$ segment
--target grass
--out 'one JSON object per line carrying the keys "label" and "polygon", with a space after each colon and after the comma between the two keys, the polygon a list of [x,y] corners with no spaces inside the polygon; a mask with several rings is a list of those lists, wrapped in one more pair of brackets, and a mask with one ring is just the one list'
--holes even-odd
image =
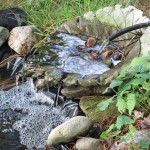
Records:
{"label": "grass", "polygon": [[140,0],[137,0],[89,0],[1,0],[0,5],[0,9],[2,9],[14,7],[19,7],[23,9],[27,14],[28,25],[29,24],[35,26],[38,30],[40,34],[44,35],[49,34],[55,31],[62,23],[75,17],[81,15],[85,12],[90,11],[94,11],[100,8],[108,6],[113,6],[116,4],[121,4],[126,5],[126,6],[134,3],[138,1]]}

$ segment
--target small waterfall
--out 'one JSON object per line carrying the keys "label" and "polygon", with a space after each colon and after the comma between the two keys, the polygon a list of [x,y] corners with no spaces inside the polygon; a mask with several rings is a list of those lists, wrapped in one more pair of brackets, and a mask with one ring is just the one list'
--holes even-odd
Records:
{"label": "small waterfall", "polygon": [[[17,116],[17,120],[13,124],[13,128],[11,129],[19,131],[20,135],[21,143],[25,145],[30,148],[32,147],[43,148],[46,143],[46,140],[51,130],[68,119],[68,118],[73,116],[73,115],[77,115],[78,111],[77,112],[78,107],[77,103],[73,102],[70,100],[67,102],[61,102],[62,106],[56,105],[58,106],[54,107],[54,94],[49,92],[50,93],[46,93],[42,91],[37,91],[31,78],[29,78],[26,82],[21,85],[18,85],[18,81],[16,79],[17,86],[16,86],[11,89],[7,91],[0,91],[0,110],[12,110],[16,112]],[[73,106],[69,110],[67,106],[67,105],[69,104]],[[60,100],[58,96],[57,100]],[[71,112],[72,115],[70,115]]]}

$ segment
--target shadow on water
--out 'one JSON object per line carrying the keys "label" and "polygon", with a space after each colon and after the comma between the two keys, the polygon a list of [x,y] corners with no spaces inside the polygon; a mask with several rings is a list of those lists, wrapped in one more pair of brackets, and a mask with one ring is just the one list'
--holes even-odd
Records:
{"label": "shadow on water", "polygon": [[0,109],[0,150],[16,150],[18,149],[18,145],[20,145],[20,143],[19,132],[15,130],[12,129],[12,126],[14,122],[15,121],[17,116],[15,111],[11,110],[12,109],[4,110]]}

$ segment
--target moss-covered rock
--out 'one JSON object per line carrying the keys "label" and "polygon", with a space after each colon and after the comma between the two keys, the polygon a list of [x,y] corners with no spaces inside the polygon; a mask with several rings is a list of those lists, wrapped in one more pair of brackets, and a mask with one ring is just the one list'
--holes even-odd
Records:
{"label": "moss-covered rock", "polygon": [[110,117],[115,117],[113,116],[117,115],[117,110],[115,104],[111,104],[105,111],[100,111],[97,106],[100,102],[108,98],[109,97],[99,96],[84,96],[86,97],[82,97],[80,100],[80,104],[79,102],[80,107],[82,110],[86,115],[87,116],[96,123],[97,123],[109,118]]}

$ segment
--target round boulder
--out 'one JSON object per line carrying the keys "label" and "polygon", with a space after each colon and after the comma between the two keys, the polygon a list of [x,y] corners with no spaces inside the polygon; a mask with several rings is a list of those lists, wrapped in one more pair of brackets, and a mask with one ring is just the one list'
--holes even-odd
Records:
{"label": "round boulder", "polygon": [[0,26],[0,46],[2,46],[5,41],[6,41],[9,36],[9,30],[7,28],[3,27]]}
{"label": "round boulder", "polygon": [[11,30],[10,35],[8,42],[9,46],[16,52],[21,55],[27,54],[31,49],[34,43],[35,44],[37,40],[37,38],[34,32],[34,31],[31,26],[23,26],[21,27],[16,27]]}
{"label": "round boulder", "polygon": [[54,129],[51,132],[48,137],[47,143],[49,144],[47,145],[53,145],[63,143],[69,142],[71,141],[78,136],[80,136],[86,134],[88,132],[92,125],[92,121],[88,118],[84,116],[78,116],[74,117],[62,124],[58,126]]}
{"label": "round boulder", "polygon": [[97,150],[98,148],[101,144],[100,140],[98,139],[96,139],[88,137],[84,137],[78,140],[77,141],[75,146],[77,150]]}

